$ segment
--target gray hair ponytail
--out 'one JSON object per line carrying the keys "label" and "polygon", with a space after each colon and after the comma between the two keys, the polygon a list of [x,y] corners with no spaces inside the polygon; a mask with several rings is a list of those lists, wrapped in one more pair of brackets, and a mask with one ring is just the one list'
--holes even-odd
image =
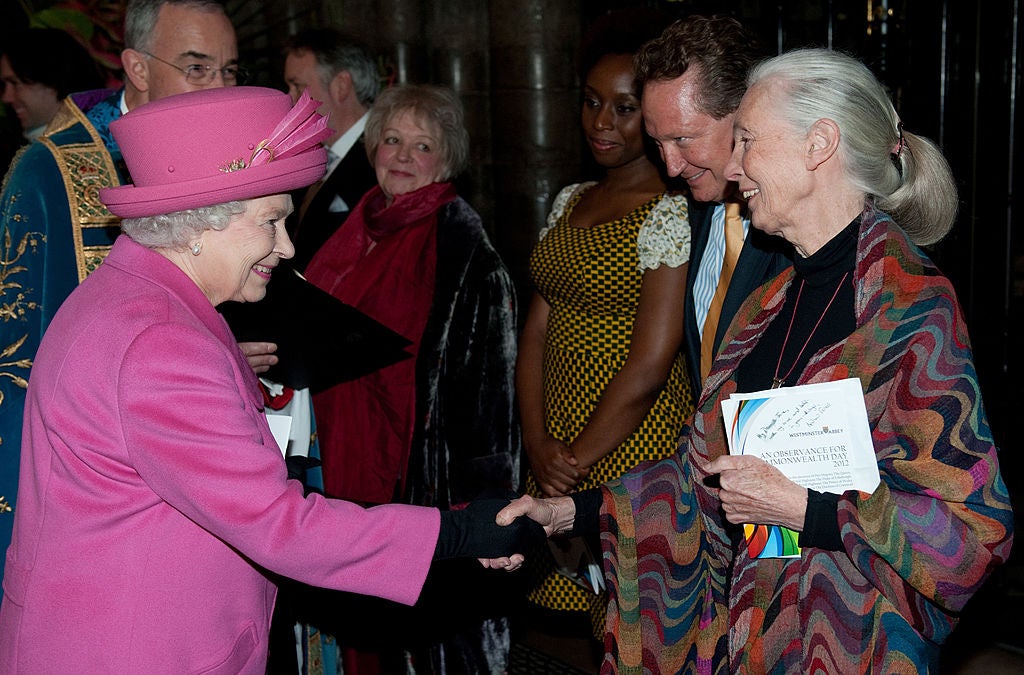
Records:
{"label": "gray hair ponytail", "polygon": [[796,129],[807,130],[819,119],[832,119],[840,129],[840,152],[850,181],[882,210],[890,214],[916,244],[923,245],[938,242],[952,228],[958,205],[956,186],[949,165],[936,145],[928,139],[905,131],[884,88],[867,67],[851,56],[824,49],[803,49],[789,52],[767,60],[754,67],[748,78],[748,87],[768,78],[779,83],[779,90],[788,98],[783,115]]}

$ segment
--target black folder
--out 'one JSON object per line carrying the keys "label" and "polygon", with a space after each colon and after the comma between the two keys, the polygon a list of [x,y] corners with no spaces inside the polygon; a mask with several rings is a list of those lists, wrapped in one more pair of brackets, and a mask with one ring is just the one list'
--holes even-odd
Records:
{"label": "black folder", "polygon": [[257,303],[225,302],[218,307],[239,342],[264,341],[276,343],[279,362],[263,376],[295,389],[308,388],[315,393],[341,382],[352,380],[412,356],[405,349],[410,341],[353,307],[342,302],[310,283],[293,270],[282,267],[276,270],[268,285],[266,297]]}

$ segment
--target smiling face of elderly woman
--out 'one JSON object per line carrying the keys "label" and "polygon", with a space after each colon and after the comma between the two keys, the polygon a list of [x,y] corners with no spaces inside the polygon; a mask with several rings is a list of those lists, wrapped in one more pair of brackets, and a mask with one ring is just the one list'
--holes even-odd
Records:
{"label": "smiling face of elderly woman", "polygon": [[365,132],[366,150],[388,204],[398,195],[413,192],[431,183],[448,181],[463,169],[468,157],[469,137],[465,128],[463,107],[456,93],[445,87],[430,85],[398,85],[384,90],[376,100],[367,120]]}
{"label": "smiling face of elderly woman", "polygon": [[442,139],[439,131],[435,126],[412,110],[404,110],[394,114],[384,126],[382,138],[376,149],[374,165],[378,182],[388,201],[392,200],[394,196],[411,192],[442,179],[447,171],[442,150]]}
{"label": "smiling face of elderly woman", "polygon": [[796,130],[782,117],[781,110],[785,99],[767,83],[758,83],[748,90],[735,116],[733,153],[726,170],[728,178],[737,182],[741,194],[747,201],[752,225],[769,234],[781,236],[799,246],[799,233],[805,227],[816,222],[818,204],[810,198],[817,186],[812,163],[807,159],[814,143],[813,134]]}
{"label": "smiling face of elderly woman", "polygon": [[263,298],[272,273],[282,259],[292,258],[294,248],[285,229],[285,219],[292,209],[289,195],[272,195],[245,201],[243,213],[233,216],[224,229],[207,229],[191,241],[183,262],[189,267],[186,271],[215,306],[225,301],[254,302]]}

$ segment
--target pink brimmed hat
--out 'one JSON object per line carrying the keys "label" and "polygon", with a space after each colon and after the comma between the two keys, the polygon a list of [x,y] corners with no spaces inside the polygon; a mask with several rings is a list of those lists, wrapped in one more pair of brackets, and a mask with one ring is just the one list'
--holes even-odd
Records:
{"label": "pink brimmed hat", "polygon": [[111,123],[111,130],[120,148],[134,184],[101,189],[98,196],[114,215],[127,218],[156,215],[285,192],[312,184],[324,175],[327,156],[321,142],[331,134],[325,117],[315,112],[319,104],[305,93],[293,107],[290,96],[274,89],[258,87],[229,87],[178,94],[141,106]]}

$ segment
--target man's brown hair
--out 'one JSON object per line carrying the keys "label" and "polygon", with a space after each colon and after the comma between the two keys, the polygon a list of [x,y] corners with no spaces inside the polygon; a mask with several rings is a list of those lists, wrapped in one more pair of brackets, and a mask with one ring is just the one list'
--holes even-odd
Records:
{"label": "man's brown hair", "polygon": [[738,21],[729,17],[693,15],[674,22],[657,38],[645,44],[634,57],[635,76],[640,89],[648,81],[671,80],[680,77],[692,67],[697,69],[699,78],[696,104],[699,109],[718,120],[736,111],[745,92],[747,74],[758,58],[759,54],[753,38]]}

